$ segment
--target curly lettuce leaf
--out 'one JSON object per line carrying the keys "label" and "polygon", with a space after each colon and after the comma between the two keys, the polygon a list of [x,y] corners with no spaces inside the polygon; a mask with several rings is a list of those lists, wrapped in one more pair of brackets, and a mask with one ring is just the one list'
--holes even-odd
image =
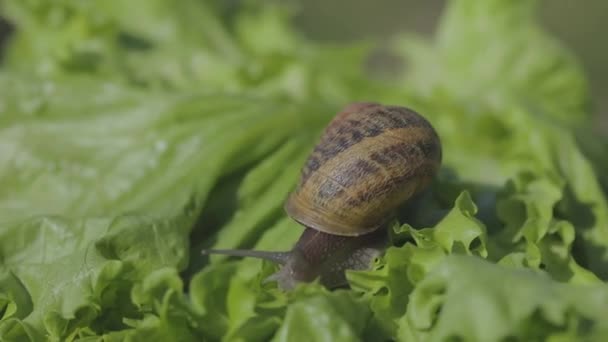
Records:
{"label": "curly lettuce leaf", "polygon": [[550,339],[563,340],[598,340],[605,335],[607,329],[605,321],[591,319],[605,314],[608,303],[608,288],[604,285],[585,286],[556,283],[546,276],[526,269],[514,270],[497,266],[474,257],[450,256],[423,279],[411,294],[406,316],[400,319],[400,338],[413,338],[419,341],[431,341],[451,339],[461,339],[467,341],[502,341],[510,338],[518,340]]}

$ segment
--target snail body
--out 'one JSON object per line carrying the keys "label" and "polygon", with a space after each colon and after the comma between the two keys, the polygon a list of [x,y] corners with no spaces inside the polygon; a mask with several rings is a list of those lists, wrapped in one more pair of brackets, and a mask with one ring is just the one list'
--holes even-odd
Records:
{"label": "snail body", "polygon": [[354,103],[343,109],[328,125],[302,169],[300,181],[285,203],[285,211],[294,220],[306,227],[303,234],[290,252],[272,252],[237,250],[207,250],[202,252],[242,256],[258,257],[279,263],[283,267],[269,280],[276,280],[282,289],[289,289],[299,282],[308,282],[318,278],[327,288],[346,285],[345,269],[366,269],[381,252],[387,243],[386,224],[393,216],[396,209],[428,186],[434,177],[441,163],[441,144],[436,132],[427,120],[412,110],[396,106],[385,106],[375,103]]}

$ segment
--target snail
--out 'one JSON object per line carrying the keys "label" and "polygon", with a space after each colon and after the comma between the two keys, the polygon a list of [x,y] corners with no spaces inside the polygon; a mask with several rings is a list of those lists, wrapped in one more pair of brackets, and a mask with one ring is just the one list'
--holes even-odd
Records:
{"label": "snail", "polygon": [[434,177],[440,165],[442,156],[440,140],[434,129],[426,119],[408,108],[396,106],[387,106],[376,103],[353,103],[346,107],[329,123],[301,171],[301,178],[296,188],[287,198],[284,209],[290,217],[305,227],[303,234],[290,252],[277,252],[242,250],[204,250],[202,254],[218,254],[259,258],[272,261],[281,265],[280,270],[266,280],[277,281],[280,288],[290,289],[300,282],[309,282],[317,279],[326,287],[333,288],[347,285],[345,270],[368,269],[388,244],[387,224],[399,207],[428,186]]}

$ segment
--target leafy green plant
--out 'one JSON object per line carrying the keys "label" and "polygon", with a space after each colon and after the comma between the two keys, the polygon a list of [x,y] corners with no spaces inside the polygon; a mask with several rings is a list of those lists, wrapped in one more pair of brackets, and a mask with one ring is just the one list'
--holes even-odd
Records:
{"label": "leafy green plant", "polygon": [[[606,141],[588,136],[589,112],[585,77],[573,56],[539,27],[534,18],[535,0],[451,0],[433,40],[397,36],[389,45],[390,53],[407,62],[407,69],[380,81],[364,69],[373,44],[336,45],[307,41],[291,27],[289,9],[272,3],[183,0],[90,1],[8,0],[0,5],[16,29],[5,52],[0,81],[0,341],[272,340],[281,341],[394,339],[411,341],[594,340],[608,339],[608,286],[608,202],[606,196]],[[282,212],[282,202],[297,180],[299,169],[323,127],[346,102],[368,100],[409,106],[424,114],[435,125],[444,145],[444,166],[431,191],[402,222],[391,228],[395,243],[370,271],[348,272],[351,290],[328,291],[317,284],[305,284],[286,294],[264,280],[275,266],[259,261],[201,257],[201,247],[290,249],[302,230]]]}

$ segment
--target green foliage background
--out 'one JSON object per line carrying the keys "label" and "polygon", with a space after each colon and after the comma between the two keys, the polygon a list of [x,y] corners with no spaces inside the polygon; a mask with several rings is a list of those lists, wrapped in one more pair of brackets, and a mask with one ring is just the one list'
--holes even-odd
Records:
{"label": "green foliage background", "polygon": [[[587,82],[575,57],[537,24],[534,0],[451,0],[431,41],[411,34],[395,36],[382,46],[392,58],[407,62],[408,68],[380,78],[364,67],[377,46],[372,42],[343,44],[312,42],[293,29],[291,8],[273,2],[179,0],[88,1],[12,0],[1,3],[3,14],[16,24],[0,72],[0,340],[35,341],[303,340],[338,341],[389,339],[413,341],[600,340],[608,339],[608,263],[607,140],[593,134]],[[444,145],[444,165],[430,193],[391,230],[395,243],[370,271],[348,273],[352,289],[329,292],[316,284],[305,284],[286,294],[264,280],[275,267],[257,260],[205,259],[199,254],[202,247],[289,250],[302,230],[282,212],[282,202],[297,180],[299,169],[326,122],[348,102],[364,100],[406,105],[424,114],[437,129]]]}
{"label": "green foliage background", "polygon": [[[329,2],[321,0],[309,0],[304,2],[298,2],[299,11],[295,19],[298,26],[313,39],[347,41],[366,39],[382,41],[396,33],[413,31],[425,35],[432,35],[436,28],[439,16],[447,0],[380,0],[371,2],[363,0],[336,0]],[[602,35],[606,28],[605,14],[608,10],[608,3],[602,0],[587,0],[583,3],[566,0],[537,0],[537,21],[552,35],[559,39],[565,46],[576,54],[585,71],[591,87],[592,100],[596,132],[608,134],[608,80],[608,70],[604,62],[608,57],[608,48],[603,44],[597,44],[603,40]]]}

